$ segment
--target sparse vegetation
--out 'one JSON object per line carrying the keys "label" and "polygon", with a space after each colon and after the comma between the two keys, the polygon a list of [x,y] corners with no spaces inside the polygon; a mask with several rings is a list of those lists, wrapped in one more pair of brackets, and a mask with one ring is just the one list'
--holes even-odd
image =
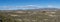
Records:
{"label": "sparse vegetation", "polygon": [[[36,11],[23,11],[27,13],[20,13],[8,12],[0,12],[0,16],[2,16],[2,21],[5,22],[57,22],[58,19],[58,21],[59,22],[59,21],[58,17],[59,19],[60,16],[55,15],[60,12],[55,11],[57,12],[55,14],[49,13],[45,13],[49,11],[44,12],[46,11],[41,11],[43,12],[39,11],[38,12]],[[15,15],[13,16],[10,15]],[[17,12],[16,10],[15,12]],[[28,13],[29,12],[31,13]]]}

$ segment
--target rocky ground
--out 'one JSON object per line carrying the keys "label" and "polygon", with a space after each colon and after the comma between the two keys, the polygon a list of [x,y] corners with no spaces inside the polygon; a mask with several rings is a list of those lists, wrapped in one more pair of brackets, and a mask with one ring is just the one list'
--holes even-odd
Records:
{"label": "rocky ground", "polygon": [[[60,15],[58,15],[58,11],[54,13],[48,12],[42,12],[38,11],[40,12],[34,11],[36,12],[31,11],[31,13],[16,13],[16,11],[14,12],[7,12],[3,13],[5,12],[2,13],[1,11],[0,16],[4,17],[3,20],[3,22],[60,22]],[[29,10],[28,12],[30,12]],[[24,12],[25,12],[25,11],[24,10]],[[27,12],[27,11],[26,10],[26,12]]]}

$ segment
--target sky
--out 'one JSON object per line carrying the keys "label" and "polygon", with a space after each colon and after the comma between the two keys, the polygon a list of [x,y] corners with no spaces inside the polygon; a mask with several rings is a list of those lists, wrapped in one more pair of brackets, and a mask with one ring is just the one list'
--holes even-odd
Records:
{"label": "sky", "polygon": [[60,0],[0,0],[0,10],[10,10],[23,9],[30,9],[43,8],[60,8]]}

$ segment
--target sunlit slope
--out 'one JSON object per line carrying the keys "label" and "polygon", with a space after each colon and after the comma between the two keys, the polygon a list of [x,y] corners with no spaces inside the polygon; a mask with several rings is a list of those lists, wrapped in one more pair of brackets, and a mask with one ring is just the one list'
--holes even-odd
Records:
{"label": "sunlit slope", "polygon": [[[21,13],[21,10],[19,14],[19,11],[17,14],[16,12],[18,11],[11,13],[10,12],[10,16],[14,17],[15,21],[20,22],[56,22],[57,17],[56,17],[55,13],[50,13],[49,11],[45,12],[41,11],[42,12],[38,11],[40,12],[34,11],[36,12],[32,11],[22,11],[26,13]],[[30,12],[30,13],[29,14],[29,12]],[[48,13],[47,14],[47,12],[48,12]]]}
{"label": "sunlit slope", "polygon": [[[11,11],[1,12],[0,11],[0,16],[2,16],[4,22],[7,21],[5,22],[60,22],[59,19],[60,21],[60,18],[59,13],[60,15],[59,11],[55,11],[43,10],[38,11],[26,10],[16,10],[18,11],[14,10],[16,11],[12,10],[14,11],[9,12]],[[5,20],[5,18],[6,18],[6,19]]]}

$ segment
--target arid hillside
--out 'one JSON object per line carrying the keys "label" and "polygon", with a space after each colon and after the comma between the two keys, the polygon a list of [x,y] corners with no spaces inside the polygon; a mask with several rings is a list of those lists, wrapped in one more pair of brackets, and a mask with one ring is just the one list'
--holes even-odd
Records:
{"label": "arid hillside", "polygon": [[49,10],[40,10],[36,11],[35,9],[35,11],[29,10],[13,10],[9,11],[4,11],[0,12],[0,16],[2,17],[2,21],[5,22],[60,22],[59,19],[60,21],[60,10],[51,11]]}

